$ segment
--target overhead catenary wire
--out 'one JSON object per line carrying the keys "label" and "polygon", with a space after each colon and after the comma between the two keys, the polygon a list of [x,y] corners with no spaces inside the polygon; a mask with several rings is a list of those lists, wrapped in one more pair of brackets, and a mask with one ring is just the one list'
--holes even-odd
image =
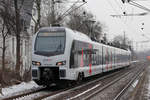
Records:
{"label": "overhead catenary wire", "polygon": [[[88,2],[84,2],[84,3],[77,7],[73,9],[72,10],[72,11],[76,10]],[[65,22],[64,21],[64,18],[69,15],[71,14],[71,12],[67,12],[69,13],[67,14],[62,18],[61,23]]]}
{"label": "overhead catenary wire", "polygon": [[[126,6],[123,7],[122,8],[116,0],[114,0],[118,6],[121,10],[122,13],[126,12],[125,9]],[[122,23],[126,23],[127,22],[127,18],[122,19],[121,16],[120,19],[124,22]]]}
{"label": "overhead catenary wire", "polygon": [[131,1],[130,3],[129,1],[129,4],[135,6],[139,8],[147,11],[150,12],[150,9],[139,4],[135,2]]}
{"label": "overhead catenary wire", "polygon": [[[119,15],[121,13],[117,13],[119,12],[113,7],[112,3],[108,0],[107,1],[115,13]],[[126,6],[123,7],[122,8],[116,0],[114,0],[121,10],[121,12],[125,12],[125,8]],[[121,16],[117,16],[125,23],[126,23],[128,19],[126,18],[122,19]],[[124,11],[123,9],[124,7]]]}
{"label": "overhead catenary wire", "polygon": [[[114,12],[118,14],[117,10],[113,7],[112,3],[108,0],[107,1],[111,7],[114,11]],[[124,21],[120,16],[120,18],[123,22],[123,24],[126,24],[127,20],[127,19],[126,17]],[[123,28],[123,30],[124,30],[124,29]]]}
{"label": "overhead catenary wire", "polygon": [[118,2],[117,0],[114,0],[118,6],[121,10],[123,12],[124,12],[121,6]]}
{"label": "overhead catenary wire", "polygon": [[112,3],[108,0],[106,0],[113,10],[116,14],[119,14],[117,10],[113,7]]}
{"label": "overhead catenary wire", "polygon": [[71,10],[76,4],[77,3],[81,0],[77,0],[68,10],[64,12],[61,16],[64,18],[65,14]]}
{"label": "overhead catenary wire", "polygon": [[[120,20],[123,20],[121,21],[131,32],[135,33],[136,31],[134,30],[134,28],[132,28],[132,26],[129,25],[127,25],[126,21],[127,22],[127,19],[125,20],[125,23],[124,20],[120,17]],[[112,4],[107,0],[108,3],[109,3],[109,4],[112,8],[114,10],[115,13],[118,13],[117,10],[112,6]],[[133,4],[141,8],[141,9],[148,10],[142,6],[141,5]],[[141,13],[139,14],[140,15],[142,16],[142,15],[146,15],[147,14],[147,12],[144,13]],[[142,34],[138,32],[141,37]],[[132,13],[135,12],[132,10]],[[138,15],[138,14],[137,14]]]}
{"label": "overhead catenary wire", "polygon": [[148,15],[148,13],[147,12],[141,13],[133,13],[133,10],[131,14],[127,14],[123,15],[124,14],[118,15],[110,15],[113,17],[124,17],[133,16],[131,17],[136,16],[141,16]]}
{"label": "overhead catenary wire", "polygon": [[[128,3],[139,8],[147,11],[150,12],[150,9],[143,6],[135,2],[132,1]],[[146,35],[141,33],[141,35],[148,39],[150,39],[150,38],[146,36]],[[147,15],[149,13],[140,13],[142,14],[138,14],[142,16],[143,15]],[[132,2],[132,3],[131,4],[131,2]]]}
{"label": "overhead catenary wire", "polygon": [[[127,25],[127,23],[123,23],[123,22],[121,23],[125,24],[128,29],[133,33],[137,32],[134,30],[135,29],[131,27],[133,26]],[[141,37],[143,34],[138,32],[138,33]],[[149,38],[144,37],[147,39]]]}
{"label": "overhead catenary wire", "polygon": [[[121,7],[117,0],[114,0],[118,6],[121,10],[124,15],[124,11],[126,13],[125,8],[124,6],[124,10],[122,9],[123,7]],[[125,22],[123,23],[127,22],[127,18],[125,18]]]}
{"label": "overhead catenary wire", "polygon": [[[127,19],[125,20],[125,22],[122,20],[122,18],[120,20],[122,20],[121,22],[123,21],[123,24],[126,25],[127,28],[129,29],[131,32],[135,33],[135,30],[133,30],[134,28],[132,28],[132,26],[129,27],[129,25],[127,25],[127,23],[126,23]],[[109,3],[111,6],[113,8],[112,4]],[[141,13],[139,15],[141,14],[142,15],[142,14],[146,14],[146,13]],[[142,35],[141,33],[140,35]],[[133,12],[132,12],[133,13]],[[130,14],[131,15],[131,14]],[[138,14],[137,14],[138,15]]]}

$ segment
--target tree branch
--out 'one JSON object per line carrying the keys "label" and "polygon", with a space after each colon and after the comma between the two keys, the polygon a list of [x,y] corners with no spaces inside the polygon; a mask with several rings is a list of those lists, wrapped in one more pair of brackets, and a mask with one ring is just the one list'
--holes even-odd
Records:
{"label": "tree branch", "polygon": [[22,9],[23,5],[25,0],[21,0],[21,4],[19,8],[20,9]]}
{"label": "tree branch", "polygon": [[30,17],[31,15],[31,17],[35,24],[37,23],[37,22],[34,17],[33,17],[31,13],[27,13]]}

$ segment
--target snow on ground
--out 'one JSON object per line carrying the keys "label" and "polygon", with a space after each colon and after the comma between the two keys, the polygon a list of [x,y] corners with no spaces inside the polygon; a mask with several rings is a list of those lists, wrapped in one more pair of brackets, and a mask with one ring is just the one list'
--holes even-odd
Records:
{"label": "snow on ground", "polygon": [[15,94],[15,95],[25,92],[27,90],[36,89],[34,88],[40,87],[33,81],[31,81],[27,83],[23,82],[22,83],[18,85],[14,85],[6,88],[2,88],[2,91],[3,95],[0,94],[0,98],[7,97],[5,96],[10,96]]}

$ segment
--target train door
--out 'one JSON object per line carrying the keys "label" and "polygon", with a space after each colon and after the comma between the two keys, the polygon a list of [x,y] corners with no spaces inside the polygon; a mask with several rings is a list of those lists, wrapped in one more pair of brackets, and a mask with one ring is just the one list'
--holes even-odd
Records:
{"label": "train door", "polygon": [[110,68],[110,50],[108,46],[106,49],[106,66],[107,72]]}
{"label": "train door", "polygon": [[72,44],[70,55],[70,68],[74,68],[76,66],[74,65],[76,61],[75,62],[75,57],[76,55],[74,51],[75,51],[75,41],[73,41]]}
{"label": "train door", "polygon": [[102,61],[101,59],[102,63],[102,73],[103,71],[103,66],[104,62],[103,64],[104,61],[103,56],[104,56],[103,51],[103,46],[101,47],[102,49],[101,55],[102,55],[101,57]]}
{"label": "train door", "polygon": [[118,68],[119,64],[119,51],[120,50],[116,49],[116,68]]}
{"label": "train door", "polygon": [[114,52],[114,67],[116,70],[117,64],[117,49],[115,47]]}
{"label": "train door", "polygon": [[113,69],[115,69],[115,49],[114,47],[112,51],[113,55]]}
{"label": "train door", "polygon": [[104,72],[108,71],[109,63],[109,54],[108,47],[104,47],[103,50],[103,61],[104,59],[103,64],[103,68]]}
{"label": "train door", "polygon": [[103,66],[103,46],[100,46],[99,49],[99,64],[102,69],[104,68],[102,68]]}
{"label": "train door", "polygon": [[102,70],[104,73],[106,69],[105,68],[106,63],[104,62],[106,61],[105,58],[105,53],[106,51],[104,46],[102,46]]}
{"label": "train door", "polygon": [[109,49],[109,69],[112,70],[112,69],[113,59],[112,61],[113,57],[112,52],[113,48],[111,46]]}

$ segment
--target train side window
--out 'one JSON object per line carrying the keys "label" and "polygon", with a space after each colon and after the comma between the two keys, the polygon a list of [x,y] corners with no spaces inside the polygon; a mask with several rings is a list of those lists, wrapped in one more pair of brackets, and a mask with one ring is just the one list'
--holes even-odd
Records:
{"label": "train side window", "polygon": [[74,48],[75,44],[75,40],[74,42],[73,40],[71,48],[70,61],[70,68],[74,68],[75,67],[74,62],[75,58],[74,60],[74,52],[75,54],[74,50],[75,52],[75,46]]}
{"label": "train side window", "polygon": [[73,49],[74,53],[74,66],[77,67],[84,67],[89,65],[89,54],[90,56],[89,51],[89,44],[85,42],[75,40],[74,45],[74,51]]}
{"label": "train side window", "polygon": [[77,63],[79,63],[78,60],[78,53],[79,45],[78,41],[75,40],[74,43],[74,47],[73,51],[74,55],[74,68],[77,68],[79,64]]}

